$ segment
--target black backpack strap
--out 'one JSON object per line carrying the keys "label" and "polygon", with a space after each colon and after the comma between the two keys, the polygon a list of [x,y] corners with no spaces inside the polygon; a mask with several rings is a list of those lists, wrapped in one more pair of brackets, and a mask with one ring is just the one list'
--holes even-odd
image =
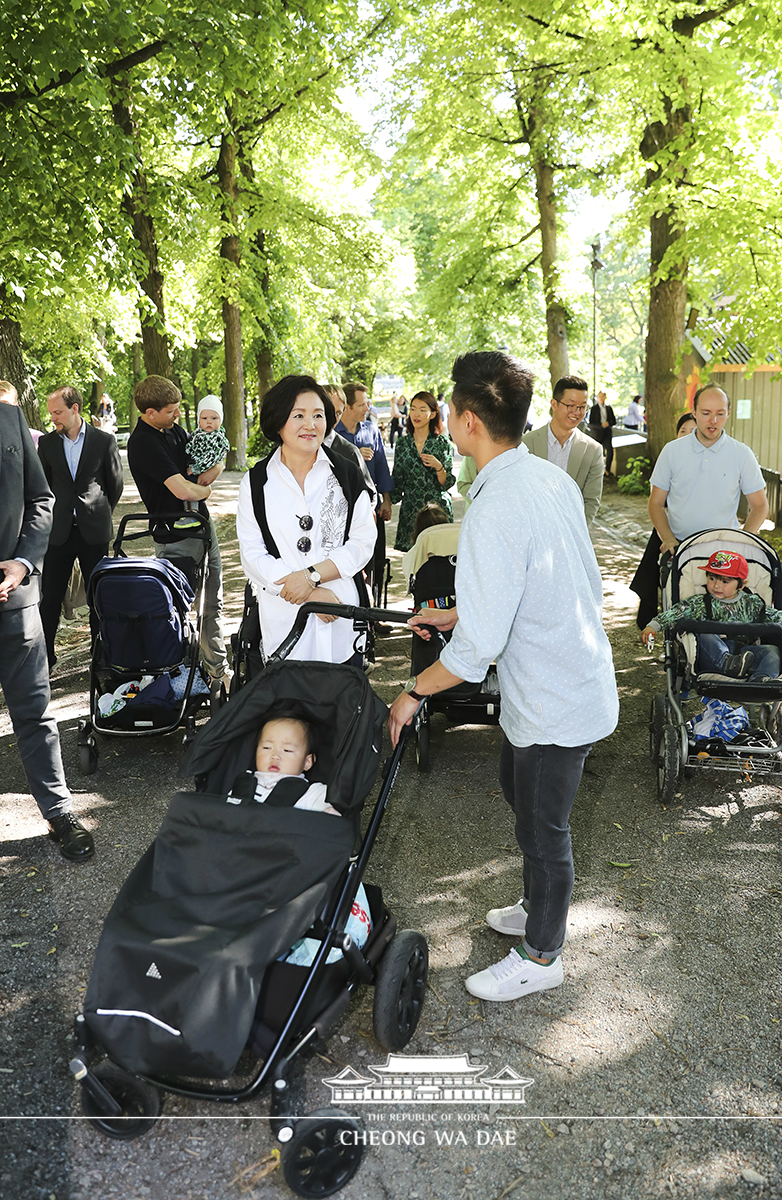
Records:
{"label": "black backpack strap", "polygon": [[265,459],[261,459],[249,472],[253,510],[262,535],[267,552],[275,558],[281,557],[276,543],[271,533],[266,515],[266,508],[264,490],[268,475],[268,465],[272,455],[268,455]]}
{"label": "black backpack strap", "polygon": [[293,807],[299,801],[311,786],[308,780],[295,777],[284,777],[273,787],[265,803],[275,807]]}

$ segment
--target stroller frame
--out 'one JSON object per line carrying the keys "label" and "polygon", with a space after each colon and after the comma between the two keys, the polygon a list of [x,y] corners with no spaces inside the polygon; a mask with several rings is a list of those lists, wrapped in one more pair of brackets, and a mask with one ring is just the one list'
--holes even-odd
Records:
{"label": "stroller frame", "polygon": [[[97,767],[99,752],[95,734],[99,733],[113,737],[142,737],[162,735],[172,732],[184,724],[186,731],[186,741],[194,736],[197,711],[209,702],[210,697],[204,693],[192,698],[191,693],[200,658],[200,637],[204,613],[207,558],[206,552],[200,563],[194,563],[193,588],[195,595],[196,626],[188,625],[188,651],[184,661],[188,673],[184,693],[167,724],[141,729],[123,729],[109,726],[101,716],[97,702],[105,692],[99,672],[111,670],[110,664],[101,662],[102,647],[99,639],[93,649],[90,670],[90,712],[88,717],[79,719],[77,731],[81,771],[86,774],[93,774]],[[150,537],[149,526],[152,521],[173,522],[183,514],[150,514],[145,512],[125,515],[122,519],[112,546],[114,559],[128,558],[123,544]],[[209,519],[194,511],[192,516],[198,523],[188,535],[209,545]],[[128,533],[127,529],[130,523],[144,521],[147,528],[138,532]],[[131,676],[136,672],[125,672]]]}
{"label": "stroller frame", "polygon": [[[750,782],[753,775],[782,775],[782,678],[765,682],[734,679],[726,676],[694,674],[680,642],[680,635],[713,633],[739,637],[749,643],[757,639],[775,643],[782,654],[782,626],[771,623],[747,624],[682,619],[665,632],[663,663],[666,676],[666,693],[654,695],[651,702],[649,725],[649,756],[656,769],[658,798],[665,806],[673,802],[680,777],[691,778],[697,771],[710,770],[740,772],[744,781]],[[720,737],[697,743],[688,729],[683,707],[692,686],[697,695],[724,700],[731,704],[748,706],[752,726],[734,741],[726,742]],[[755,546],[760,556],[767,559],[770,586],[775,606],[782,607],[782,581],[779,562],[772,548],[760,538],[740,530],[715,530],[698,532],[680,543],[671,565],[672,574],[686,556],[702,545],[704,563],[708,557],[704,538],[709,534],[723,549],[727,540],[738,551]],[[673,594],[678,600],[678,589],[674,586]]]}
{"label": "stroller frame", "polygon": [[[169,1078],[135,1074],[113,1066],[93,1066],[103,1051],[88,1029],[83,1013],[75,1018],[76,1051],[69,1068],[81,1086],[82,1108],[92,1123],[107,1136],[128,1141],[150,1130],[159,1114],[161,1090],[195,1100],[234,1105],[254,1099],[266,1086],[270,1086],[270,1127],[283,1148],[283,1170],[289,1186],[302,1196],[327,1196],[343,1187],[357,1171],[363,1152],[361,1138],[351,1137],[362,1128],[356,1118],[335,1108],[307,1115],[295,1115],[291,1081],[294,1066],[340,1018],[361,982],[375,986],[374,1027],[377,1038],[387,1050],[401,1050],[413,1036],[421,1014],[428,971],[428,954],[425,938],[414,930],[397,933],[397,922],[384,906],[379,889],[367,886],[374,924],[366,947],[360,948],[344,930],[369,859],[413,726],[404,729],[398,743],[381,770],[381,786],[358,851],[350,858],[339,886],[331,893],[315,926],[323,940],[291,1012],[254,1077],[239,1088],[209,1087]],[[362,620],[407,621],[408,614],[393,610],[362,609],[351,606],[310,603],[302,605],[293,628],[270,661],[282,661],[300,638],[309,615],[320,612]],[[349,971],[338,995],[311,1018],[306,1012],[323,978],[331,949],[341,949]],[[326,1146],[332,1153],[314,1159]],[[351,1136],[346,1143],[342,1135],[346,1129]]]}

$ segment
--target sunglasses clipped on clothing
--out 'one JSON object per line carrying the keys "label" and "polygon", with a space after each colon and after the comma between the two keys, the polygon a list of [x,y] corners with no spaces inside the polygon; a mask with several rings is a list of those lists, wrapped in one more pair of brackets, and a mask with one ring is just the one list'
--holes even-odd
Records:
{"label": "sunglasses clipped on clothing", "polygon": [[[314,522],[312,517],[309,513],[302,516],[297,516],[299,527],[306,532],[312,530]],[[303,536],[297,542],[297,548],[300,552],[305,554],[310,552],[312,543],[309,537]]]}

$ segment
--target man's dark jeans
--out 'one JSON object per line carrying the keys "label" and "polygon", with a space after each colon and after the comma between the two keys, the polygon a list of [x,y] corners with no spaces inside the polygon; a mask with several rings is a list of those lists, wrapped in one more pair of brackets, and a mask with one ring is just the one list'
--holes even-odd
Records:
{"label": "man's dark jeans", "polygon": [[569,821],[570,814],[591,744],[575,747],[549,745],[513,746],[505,736],[500,755],[500,782],[504,796],[516,814],[516,837],[523,856],[524,897],[529,911],[523,947],[532,957],[553,958],[560,954],[564,943],[568,911],[574,880],[574,872]]}

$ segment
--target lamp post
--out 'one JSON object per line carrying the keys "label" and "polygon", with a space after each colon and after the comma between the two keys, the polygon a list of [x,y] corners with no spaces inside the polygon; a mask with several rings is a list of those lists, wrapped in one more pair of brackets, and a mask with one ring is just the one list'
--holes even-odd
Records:
{"label": "lamp post", "polygon": [[596,398],[597,393],[596,390],[596,276],[598,270],[603,269],[604,265],[599,258],[598,254],[601,248],[600,238],[598,236],[595,242],[591,244],[592,252],[591,266],[593,287],[593,402]]}

